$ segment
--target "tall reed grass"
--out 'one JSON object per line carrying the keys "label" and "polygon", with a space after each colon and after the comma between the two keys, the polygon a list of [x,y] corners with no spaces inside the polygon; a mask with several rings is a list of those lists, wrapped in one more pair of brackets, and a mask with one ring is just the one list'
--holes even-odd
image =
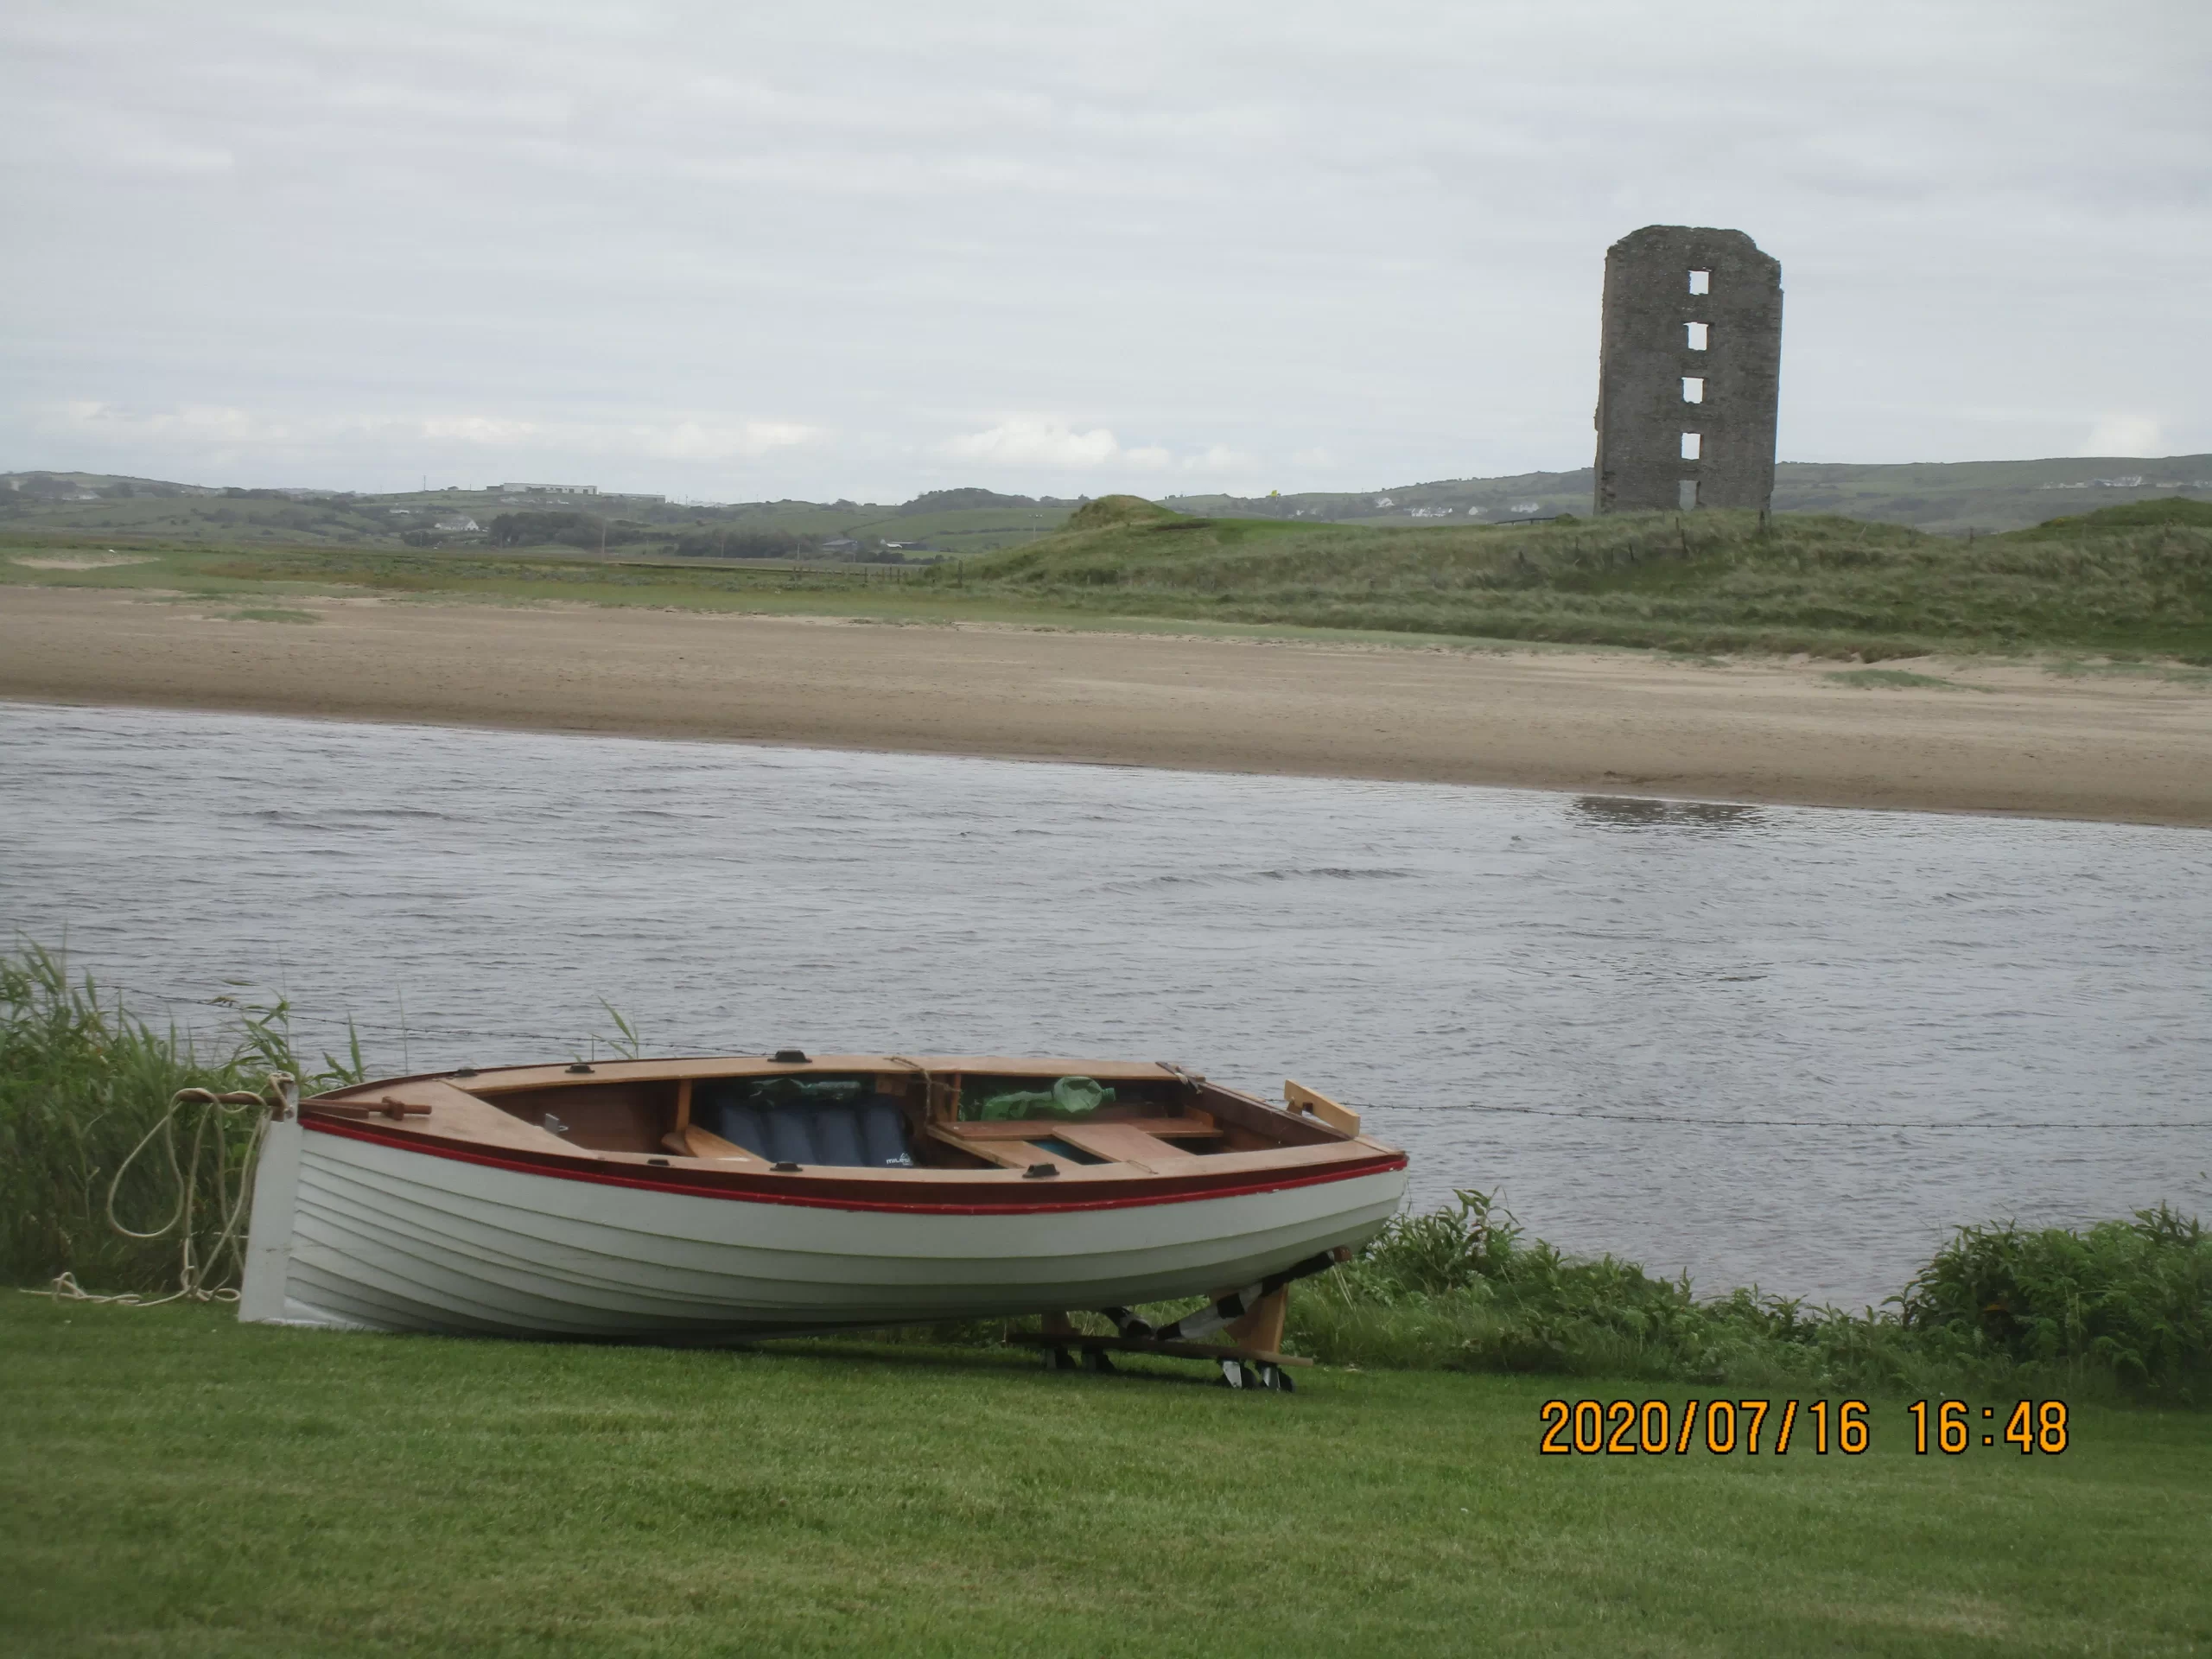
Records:
{"label": "tall reed grass", "polygon": [[[1399,1217],[1351,1263],[1293,1292],[1289,1344],[1328,1362],[1375,1368],[1549,1372],[1704,1385],[1924,1391],[2000,1388],[2193,1405],[2212,1402],[2212,1235],[2164,1206],[2080,1231],[1999,1225],[1962,1227],[1883,1309],[1851,1313],[1739,1289],[1711,1299],[1615,1257],[1577,1258],[1525,1233],[1484,1194],[1463,1192],[1444,1209]],[[111,1186],[118,1219],[149,1231],[175,1210],[179,1193],[165,1156],[141,1156],[118,1185],[116,1171],[163,1116],[178,1089],[250,1089],[281,1070],[315,1089],[363,1078],[360,1051],[307,1065],[292,1048],[283,1003],[234,1008],[225,1037],[207,1049],[189,1033],[149,1027],[36,947],[0,961],[0,1281],[40,1285],[67,1271],[92,1290],[153,1292],[173,1287],[179,1241],[120,1237],[107,1219]],[[215,1159],[194,1170],[202,1259],[220,1221]],[[251,1129],[244,1118],[213,1120],[232,1182]],[[907,1339],[995,1341],[997,1324],[899,1332]]]}
{"label": "tall reed grass", "polygon": [[[151,1232],[178,1209],[179,1177],[158,1137],[124,1171],[124,1160],[160,1125],[175,1092],[190,1087],[225,1092],[260,1087],[271,1071],[287,1071],[315,1088],[360,1076],[359,1053],[307,1066],[292,1050],[284,1003],[231,1009],[227,1033],[208,1046],[173,1026],[157,1030],[105,996],[90,978],[72,982],[60,957],[35,945],[0,960],[0,1279],[20,1285],[47,1282],[66,1272],[91,1289],[143,1293],[174,1287],[181,1241],[175,1232],[150,1240],[125,1237],[109,1222],[111,1198],[116,1219],[137,1232]],[[194,1246],[205,1262],[222,1222],[222,1184],[234,1194],[251,1135],[251,1116],[215,1115],[206,1131],[216,1140],[191,1172]]]}

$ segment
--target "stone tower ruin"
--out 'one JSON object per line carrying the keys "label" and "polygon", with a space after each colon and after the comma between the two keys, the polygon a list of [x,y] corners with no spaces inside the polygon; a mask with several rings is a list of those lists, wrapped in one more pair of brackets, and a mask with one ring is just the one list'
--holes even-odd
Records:
{"label": "stone tower ruin", "polygon": [[1770,505],[1774,477],[1783,298],[1780,264],[1738,230],[1654,225],[1634,232],[1608,249],[1605,279],[1594,505],[1597,513],[1703,507],[1765,509]]}

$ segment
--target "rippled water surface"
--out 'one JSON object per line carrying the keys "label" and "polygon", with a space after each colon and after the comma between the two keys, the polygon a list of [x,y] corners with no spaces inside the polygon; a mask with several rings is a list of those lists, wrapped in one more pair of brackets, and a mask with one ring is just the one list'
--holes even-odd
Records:
{"label": "rippled water surface", "polygon": [[1948,817],[1653,803],[1514,791],[149,712],[0,706],[0,925],[68,950],[141,1008],[214,1029],[207,997],[257,988],[289,995],[308,1045],[339,1046],[350,1014],[378,1071],[562,1057],[614,1030],[602,997],[664,1052],[804,1047],[1169,1058],[1270,1096],[1288,1074],[1364,1109],[1370,1129],[1413,1153],[1416,1197],[1491,1187],[1542,1236],[1695,1277],[1858,1304],[1891,1293],[1953,1223],[2000,1217],[2074,1224],[2157,1202],[2210,1209],[2212,1144],[2212,836],[2198,831]]}

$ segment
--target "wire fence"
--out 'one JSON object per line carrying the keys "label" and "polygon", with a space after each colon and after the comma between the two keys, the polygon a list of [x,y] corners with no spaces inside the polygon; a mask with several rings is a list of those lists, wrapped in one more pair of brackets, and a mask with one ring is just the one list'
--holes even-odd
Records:
{"label": "wire fence", "polygon": [[1963,1131],[2005,1130],[2101,1131],[2105,1130],[2212,1130],[2212,1121],[2085,1122],[1964,1120],[1948,1122],[1912,1122],[1886,1120],[1864,1120],[1688,1116],[1655,1113],[1625,1113],[1469,1103],[1445,1105],[1383,1104],[1376,1109],[1395,1111],[1530,1116],[1584,1122],[1670,1125],[1719,1128],[1766,1128],[1840,1130]]}

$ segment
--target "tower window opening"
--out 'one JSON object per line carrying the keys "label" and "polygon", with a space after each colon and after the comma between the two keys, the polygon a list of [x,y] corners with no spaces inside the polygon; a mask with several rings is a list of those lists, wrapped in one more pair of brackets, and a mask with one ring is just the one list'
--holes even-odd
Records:
{"label": "tower window opening", "polygon": [[1693,296],[1702,296],[1709,294],[1711,290],[1710,283],[1711,271],[1705,270],[1693,270],[1688,272],[1688,292]]}
{"label": "tower window opening", "polygon": [[1709,330],[1708,324],[1702,321],[1686,322],[1687,349],[1695,352],[1702,352],[1708,349]]}
{"label": "tower window opening", "polygon": [[1697,461],[1701,459],[1701,433],[1684,430],[1681,435],[1680,454],[1681,459],[1687,461]]}
{"label": "tower window opening", "polygon": [[1705,379],[1700,377],[1683,377],[1681,383],[1682,401],[1687,404],[1701,404],[1705,397]]}

